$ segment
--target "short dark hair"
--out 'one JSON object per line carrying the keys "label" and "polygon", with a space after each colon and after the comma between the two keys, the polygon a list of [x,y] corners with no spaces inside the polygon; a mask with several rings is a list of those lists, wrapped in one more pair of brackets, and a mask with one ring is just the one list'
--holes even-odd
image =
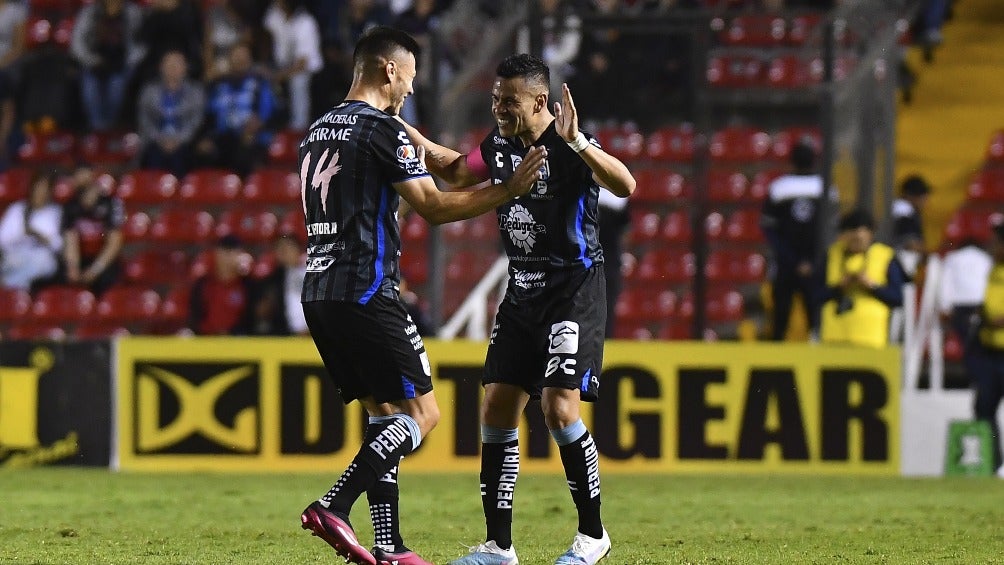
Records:
{"label": "short dark hair", "polygon": [[421,50],[419,45],[413,37],[404,31],[386,26],[377,26],[366,32],[357,42],[353,54],[353,64],[357,65],[364,60],[380,57],[390,58],[396,50],[401,49],[411,53],[418,59]]}
{"label": "short dark hair", "polygon": [[863,227],[874,230],[875,226],[875,222],[873,216],[868,210],[861,208],[856,208],[843,215],[840,219],[838,228],[841,232],[855,229]]}
{"label": "short dark hair", "polygon": [[929,194],[931,190],[930,186],[922,176],[914,174],[904,179],[901,185],[901,194],[905,196],[921,196]]}
{"label": "short dark hair", "polygon": [[814,168],[817,155],[816,151],[811,142],[802,139],[793,146],[790,155],[790,161],[797,171],[810,171]]}
{"label": "short dark hair", "polygon": [[538,83],[546,88],[550,86],[550,74],[549,69],[542,59],[528,54],[516,54],[505,58],[498,65],[496,71],[497,76],[505,79],[521,77]]}

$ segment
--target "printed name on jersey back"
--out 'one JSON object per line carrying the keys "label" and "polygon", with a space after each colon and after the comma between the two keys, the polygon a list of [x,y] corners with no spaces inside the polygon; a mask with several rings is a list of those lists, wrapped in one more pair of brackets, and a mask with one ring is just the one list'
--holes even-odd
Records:
{"label": "printed name on jersey back", "polygon": [[[333,113],[329,112],[318,119],[309,127],[314,128],[323,123],[343,125],[355,125],[358,119],[358,115],[350,115]],[[345,106],[343,104],[338,107]]]}
{"label": "printed name on jersey back", "polygon": [[351,137],[354,131],[352,128],[343,128],[335,129],[323,127],[319,127],[311,130],[306,140],[307,144],[319,141],[341,141],[345,142],[350,141]]}

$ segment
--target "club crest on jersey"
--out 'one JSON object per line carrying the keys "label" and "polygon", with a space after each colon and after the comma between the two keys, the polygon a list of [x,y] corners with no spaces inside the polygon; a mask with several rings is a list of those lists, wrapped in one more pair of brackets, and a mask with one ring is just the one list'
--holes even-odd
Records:
{"label": "club crest on jersey", "polygon": [[[552,200],[554,196],[548,194],[548,186],[547,181],[549,177],[549,161],[545,159],[540,169],[540,178],[536,183],[529,195],[531,199],[540,200]],[[513,171],[517,168],[522,161],[522,157],[518,155],[510,155],[513,165]]]}
{"label": "club crest on jersey", "polygon": [[504,216],[500,216],[500,230],[506,231],[514,245],[526,254],[531,252],[539,234],[546,233],[546,226],[538,223],[528,209],[519,204],[514,204]]}

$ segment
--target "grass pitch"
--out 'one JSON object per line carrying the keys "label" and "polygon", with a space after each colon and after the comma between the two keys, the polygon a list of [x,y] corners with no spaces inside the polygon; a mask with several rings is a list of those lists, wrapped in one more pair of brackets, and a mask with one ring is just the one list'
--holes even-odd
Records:
{"label": "grass pitch", "polygon": [[[603,479],[604,519],[613,541],[613,552],[603,564],[876,564],[979,564],[1004,563],[1004,482],[996,479],[929,479],[757,476],[606,475]],[[336,478],[335,474],[116,474],[103,470],[71,468],[0,470],[0,564],[291,564],[340,562],[329,547],[300,528],[299,513],[306,504],[325,492]],[[466,551],[463,545],[482,541],[483,529],[476,474],[410,475],[403,469],[403,528],[406,542],[435,564],[443,564]],[[514,535],[523,565],[548,565],[567,548],[575,529],[575,512],[562,476],[525,474],[519,478]],[[353,522],[364,544],[373,539],[364,499],[353,512]]]}

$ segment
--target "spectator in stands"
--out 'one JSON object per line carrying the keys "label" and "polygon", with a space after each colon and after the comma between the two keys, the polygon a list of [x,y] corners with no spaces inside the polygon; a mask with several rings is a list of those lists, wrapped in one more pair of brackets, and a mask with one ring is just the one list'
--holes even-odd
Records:
{"label": "spectator in stands", "polygon": [[143,13],[139,6],[125,0],[99,0],[82,8],[75,21],[71,43],[71,52],[82,68],[81,81],[81,96],[89,127],[93,130],[106,130],[118,125],[125,95],[131,75],[144,56],[145,51],[139,39],[140,27],[143,21]]}
{"label": "spectator in stands", "polygon": [[259,282],[252,306],[253,321],[249,332],[255,335],[309,335],[305,320],[301,303],[301,292],[306,269],[306,260],[303,244],[290,235],[281,235],[274,243],[274,251],[277,264],[273,271]]}
{"label": "spectator in stands", "polygon": [[311,95],[311,81],[314,74],[321,70],[323,63],[320,36],[316,20],[304,6],[302,0],[275,0],[266,14],[263,22],[264,26],[271,34],[273,49],[272,61],[275,66],[274,80],[285,86],[289,112],[288,127],[297,130],[305,130],[312,120]]}
{"label": "spectator in stands", "polygon": [[771,290],[773,306],[772,339],[779,341],[784,340],[788,329],[794,297],[800,295],[806,314],[810,331],[815,333],[819,327],[819,305],[815,295],[815,288],[818,284],[817,261],[821,246],[819,239],[820,205],[824,194],[823,179],[816,171],[817,152],[809,142],[799,142],[792,148],[790,156],[792,171],[771,182],[762,208],[761,226],[772,252],[772,285]]}
{"label": "spectator in stands", "polygon": [[976,373],[979,353],[976,333],[978,317],[984,297],[989,274],[994,260],[976,239],[968,239],[963,241],[959,247],[946,253],[942,264],[939,288],[939,311],[942,319],[961,341],[963,346],[963,361],[967,371],[971,375]]}
{"label": "spectator in stands", "polygon": [[65,244],[63,255],[65,267],[65,276],[67,283],[87,286],[98,296],[118,280],[121,269],[119,260],[123,245],[122,227],[126,218],[123,201],[109,193],[97,182],[93,169],[88,166],[81,166],[72,174],[75,187],[73,197],[63,206],[62,221],[62,231]]}
{"label": "spectator in stands", "polygon": [[900,185],[900,197],[894,201],[892,207],[893,229],[893,244],[897,249],[900,261],[909,276],[913,276],[916,271],[926,252],[926,247],[923,230],[923,212],[931,190],[926,180],[921,175],[910,175]]}
{"label": "spectator in stands", "polygon": [[436,17],[439,12],[436,0],[415,0],[410,7],[396,16],[393,21],[393,26],[410,34],[421,47],[420,59],[417,63],[417,75],[413,85],[415,93],[407,98],[399,114],[411,124],[424,124],[434,110],[432,106],[435,100],[428,96],[428,87],[431,83],[432,73],[439,71],[445,62],[433,59],[432,32],[436,25]]}
{"label": "spectator in stands", "polygon": [[230,51],[230,68],[228,73],[210,85],[207,92],[207,118],[196,146],[195,166],[221,167],[231,169],[243,176],[265,160],[269,144],[274,134],[272,123],[276,110],[276,102],[268,81],[252,69],[251,51],[247,45],[237,44]]}
{"label": "spectator in stands", "polygon": [[[539,24],[542,34],[542,58],[551,70],[551,92],[560,92],[561,85],[574,73],[573,63],[578,53],[582,38],[581,29],[581,20],[574,7],[566,0],[537,0]],[[524,26],[520,31],[517,40],[517,52],[526,53],[531,52],[529,26]]]}
{"label": "spectator in stands", "polygon": [[177,51],[183,53],[189,65],[188,71],[193,78],[202,76],[202,56],[203,24],[199,4],[194,0],[152,0],[143,20],[140,37],[148,49],[139,72],[140,85],[156,77],[163,57],[168,52]]}
{"label": "spectator in stands", "polygon": [[249,258],[239,238],[233,235],[225,235],[217,241],[214,251],[212,264],[209,272],[196,280],[191,290],[189,314],[189,329],[197,335],[244,335],[250,332],[252,284],[248,276]]}
{"label": "spectator in stands", "polygon": [[609,338],[613,338],[616,327],[616,306],[622,287],[621,263],[622,247],[622,241],[630,221],[630,217],[628,209],[628,199],[617,197],[605,189],[601,189],[599,194],[598,209],[599,240],[603,252],[606,287],[606,306],[607,312],[605,336]]}
{"label": "spectator in stands", "polygon": [[202,43],[203,53],[203,79],[207,84],[227,73],[229,66],[229,53],[234,46],[241,43],[250,44],[252,40],[252,29],[241,17],[234,8],[232,0],[210,0],[203,13],[204,31],[205,36]]}
{"label": "spectator in stands", "polygon": [[12,0],[0,0],[0,73],[9,73],[14,65],[24,52],[28,11],[24,3]]}
{"label": "spectator in stands", "polygon": [[167,170],[180,179],[188,172],[191,160],[192,146],[205,117],[205,95],[202,85],[187,78],[187,63],[182,52],[172,51],[164,55],[161,65],[161,78],[144,86],[139,102],[138,129],[142,145],[141,166],[148,168]]}
{"label": "spectator in stands", "polygon": [[855,209],[840,218],[838,239],[828,250],[824,284],[821,292],[823,303],[821,322],[821,340],[825,343],[841,343],[881,348],[889,343],[891,310],[903,304],[903,286],[908,278],[899,263],[892,247],[874,241],[875,224],[872,215],[864,209]]}
{"label": "spectator in stands", "polygon": [[993,264],[989,274],[984,298],[982,302],[978,335],[980,354],[986,356],[981,368],[970,375],[975,393],[974,406],[975,418],[989,422],[992,432],[994,447],[994,461],[998,476],[1004,478],[1004,469],[1001,465],[1002,461],[1000,431],[997,419],[998,408],[1004,395],[1004,223],[997,223],[992,231],[991,255],[993,259]]}
{"label": "spectator in stands", "polygon": [[32,180],[27,198],[13,202],[0,218],[0,285],[13,288],[30,289],[35,285],[56,276],[59,266],[58,256],[63,247],[63,239],[60,231],[62,211],[61,207],[53,201],[54,174],[50,172],[39,172]]}

